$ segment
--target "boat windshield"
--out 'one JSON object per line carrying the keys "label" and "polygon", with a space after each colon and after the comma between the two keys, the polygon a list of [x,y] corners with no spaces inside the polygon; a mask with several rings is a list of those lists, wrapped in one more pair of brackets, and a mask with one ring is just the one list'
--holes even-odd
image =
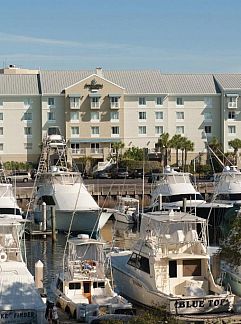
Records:
{"label": "boat windshield", "polygon": [[69,249],[69,259],[70,261],[79,260],[93,260],[98,261],[101,263],[105,262],[104,261],[104,259],[103,246],[100,244],[82,244],[80,245],[70,244]]}

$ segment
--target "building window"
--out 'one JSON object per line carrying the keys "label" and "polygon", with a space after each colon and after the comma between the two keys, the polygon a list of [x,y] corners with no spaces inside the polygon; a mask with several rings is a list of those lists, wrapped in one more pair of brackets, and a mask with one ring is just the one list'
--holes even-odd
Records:
{"label": "building window", "polygon": [[91,121],[94,122],[99,122],[100,121],[99,116],[99,112],[94,112],[96,111],[92,112],[91,113]]}
{"label": "building window", "polygon": [[55,99],[53,98],[48,98],[48,106],[54,107],[55,105]]}
{"label": "building window", "polygon": [[51,111],[49,112],[48,113],[48,122],[55,122],[55,112]]}
{"label": "building window", "polygon": [[163,120],[163,112],[161,111],[157,111],[159,112],[155,112],[155,120]]}
{"label": "building window", "polygon": [[119,107],[119,97],[110,97],[110,105],[111,109],[118,109]]}
{"label": "building window", "polygon": [[71,143],[71,148],[72,154],[80,154],[80,144],[78,143]]}
{"label": "building window", "polygon": [[138,134],[141,135],[146,135],[147,131],[146,130],[146,126],[139,126],[138,129]]}
{"label": "building window", "polygon": [[79,120],[79,112],[75,111],[71,111],[73,112],[70,112],[70,118],[71,122],[78,122]]}
{"label": "building window", "polygon": [[4,144],[2,143],[0,143],[0,151],[3,151],[4,148]]}
{"label": "building window", "polygon": [[162,106],[163,104],[163,98],[161,97],[157,97],[156,100],[156,106]]}
{"label": "building window", "polygon": [[4,113],[0,112],[0,121],[3,121],[3,114]]}
{"label": "building window", "polygon": [[207,121],[207,120],[210,121],[212,120],[212,113],[210,112],[204,112],[204,120]]}
{"label": "building window", "polygon": [[231,96],[227,98],[228,102],[228,108],[237,108],[238,98],[237,96]]}
{"label": "building window", "polygon": [[176,100],[176,105],[179,106],[183,106],[184,102],[183,104],[183,98],[179,97],[177,97]]}
{"label": "building window", "polygon": [[179,120],[184,120],[184,112],[176,112],[176,119]]}
{"label": "building window", "polygon": [[211,97],[204,97],[204,108],[212,108],[213,106],[213,98]]}
{"label": "building window", "polygon": [[184,126],[176,126],[176,134],[184,134]]}
{"label": "building window", "polygon": [[119,112],[117,111],[114,111],[110,112],[110,117],[111,121],[115,122],[119,121]]}
{"label": "building window", "polygon": [[236,115],[236,112],[231,110],[232,111],[228,111],[228,119],[233,119],[231,120],[235,119]]}
{"label": "building window", "polygon": [[162,134],[163,134],[163,126],[155,126],[155,135],[159,135],[158,136]]}
{"label": "building window", "polygon": [[91,135],[94,136],[99,136],[100,132],[99,131],[99,127],[98,126],[94,126],[92,127],[91,128]]}
{"label": "building window", "polygon": [[80,107],[80,98],[78,97],[70,97],[70,108],[73,109],[79,109]]}
{"label": "building window", "polygon": [[112,128],[111,126],[111,131],[112,131],[111,135],[115,137],[115,136],[118,137],[119,135],[119,126],[113,126]]}
{"label": "building window", "polygon": [[73,127],[71,127],[71,136],[79,136],[79,127],[75,126]]}
{"label": "building window", "polygon": [[25,112],[23,117],[25,121],[32,121],[32,113],[28,112]]}
{"label": "building window", "polygon": [[32,143],[24,143],[24,149],[29,150],[33,149],[32,148]]}
{"label": "building window", "polygon": [[204,131],[205,129],[205,133],[210,135],[211,133],[212,135],[212,127],[210,126],[205,126]]}
{"label": "building window", "polygon": [[27,108],[31,107],[32,103],[33,103],[32,99],[28,98],[27,97],[24,101],[24,105],[26,109]]}
{"label": "building window", "polygon": [[236,133],[236,126],[228,126],[228,134],[230,134],[235,135]]}
{"label": "building window", "polygon": [[146,112],[140,112],[138,113],[139,117],[139,121],[146,121]]}
{"label": "building window", "polygon": [[0,127],[0,136],[4,135],[3,134],[3,127]]}
{"label": "building window", "polygon": [[99,109],[100,107],[100,98],[98,97],[92,97],[90,98],[91,100],[91,109]]}
{"label": "building window", "polygon": [[101,149],[99,143],[91,143],[90,147],[91,149],[91,153],[94,154],[98,154],[102,153],[103,149]]}
{"label": "building window", "polygon": [[139,106],[146,106],[146,98],[144,97],[139,97]]}
{"label": "building window", "polygon": [[27,136],[32,136],[32,128],[30,127],[24,127],[24,135]]}

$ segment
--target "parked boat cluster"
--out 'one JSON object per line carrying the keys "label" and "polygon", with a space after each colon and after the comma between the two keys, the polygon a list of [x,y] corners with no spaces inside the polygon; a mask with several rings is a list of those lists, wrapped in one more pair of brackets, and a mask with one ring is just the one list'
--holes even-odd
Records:
{"label": "parked boat cluster", "polygon": [[[52,287],[55,298],[54,303],[78,321],[89,323],[106,315],[108,319],[129,318],[136,315],[132,302],[155,308],[164,307],[167,313],[174,315],[196,315],[225,313],[233,310],[235,297],[234,292],[238,294],[241,290],[241,281],[237,269],[235,274],[231,267],[225,266],[226,279],[235,280],[236,291],[227,280],[217,284],[211,271],[208,249],[210,242],[214,244],[214,232],[218,231],[228,217],[235,217],[239,209],[241,190],[240,171],[233,167],[225,169],[218,179],[213,202],[206,202],[190,180],[190,174],[176,171],[167,166],[162,173],[155,176],[156,181],[153,187],[151,205],[143,211],[139,204],[139,200],[131,197],[119,197],[115,209],[102,209],[95,201],[88,191],[80,174],[74,167],[68,153],[67,146],[57,127],[50,127],[43,141],[43,147],[35,180],[31,207],[25,220],[17,204],[12,187],[2,175],[0,189],[0,249],[1,293],[2,303],[0,309],[1,323],[27,323],[45,323],[50,303],[46,306],[34,282],[34,278],[27,269],[24,251],[21,247],[26,222],[46,222],[49,227],[54,226],[58,232],[68,232],[63,258],[62,271],[56,274]],[[138,225],[137,241],[127,250],[118,249],[114,246],[110,246],[100,239],[99,232],[112,216],[117,222]],[[51,213],[54,206],[55,214]]]}

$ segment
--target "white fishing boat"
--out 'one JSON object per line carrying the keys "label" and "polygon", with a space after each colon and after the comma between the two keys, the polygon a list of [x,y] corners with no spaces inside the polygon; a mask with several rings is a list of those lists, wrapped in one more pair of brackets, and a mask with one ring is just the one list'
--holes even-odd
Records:
{"label": "white fishing boat", "polygon": [[131,251],[111,252],[111,260],[115,284],[117,285],[118,292],[144,305],[152,307],[166,307],[167,312],[174,314],[194,314],[226,312],[232,310],[234,299],[234,295],[230,292],[225,290],[214,282],[209,263],[209,256],[207,252],[207,223],[205,219],[186,213],[171,210],[143,214],[142,217],[140,231],[140,236]]}
{"label": "white fishing boat", "polygon": [[45,305],[35,285],[34,278],[27,268],[26,264],[23,260],[20,243],[20,232],[22,228],[21,224],[15,220],[8,217],[1,217],[0,222],[0,290],[1,294],[0,315],[0,323],[9,323],[13,324],[18,323],[36,323],[40,324],[45,323]]}
{"label": "white fishing boat", "polygon": [[16,197],[16,192],[14,192],[14,189],[11,183],[8,182],[3,167],[2,163],[1,162],[0,175],[0,215],[8,215],[8,217],[17,219],[21,220],[23,217],[22,211],[17,202]]}
{"label": "white fishing boat", "polygon": [[79,234],[77,237],[68,239],[68,253],[66,261],[64,265],[64,272],[59,273],[57,276],[54,289],[56,296],[56,304],[62,308],[66,312],[79,321],[84,322],[88,322],[104,313],[111,314],[127,314],[133,311],[132,308],[132,304],[128,303],[126,299],[115,293],[112,288],[110,280],[107,278],[105,264],[106,260],[105,255],[103,250],[104,242],[89,238],[88,234]]}
{"label": "white fishing boat", "polygon": [[87,232],[85,233],[97,232],[103,227],[113,212],[106,209],[102,210],[98,205],[87,189],[80,172],[74,169],[72,162],[69,158],[67,146],[57,127],[48,128],[48,133],[43,141],[43,148],[35,181],[37,190],[35,194],[33,207],[35,220],[39,222],[43,221],[42,210],[42,204],[46,202],[47,210],[47,219],[51,225],[51,206],[55,208],[56,225],[56,229],[60,231],[68,231],[71,223],[71,230],[75,232]]}
{"label": "white fishing boat", "polygon": [[215,180],[214,197],[214,201],[218,203],[227,203],[232,204],[241,205],[241,173],[237,166],[229,165],[231,166],[224,166],[222,173],[216,175],[215,177],[216,181]]}
{"label": "white fishing boat", "polygon": [[119,222],[128,223],[133,224],[137,222],[137,217],[139,217],[139,200],[131,197],[125,196],[126,197],[120,196],[117,199],[117,206],[115,207],[114,216],[115,220]]}
{"label": "white fishing boat", "polygon": [[220,230],[220,226],[224,218],[229,217],[236,213],[236,208],[233,204],[223,201],[216,201],[214,197],[209,203],[203,198],[199,191],[197,191],[191,178],[191,174],[186,172],[179,172],[168,166],[164,168],[163,173],[155,174],[155,179],[151,193],[151,201],[150,206],[145,211],[153,211],[163,209],[169,209],[187,211],[193,213],[198,216],[209,220],[209,239],[211,244],[218,244],[221,235]]}

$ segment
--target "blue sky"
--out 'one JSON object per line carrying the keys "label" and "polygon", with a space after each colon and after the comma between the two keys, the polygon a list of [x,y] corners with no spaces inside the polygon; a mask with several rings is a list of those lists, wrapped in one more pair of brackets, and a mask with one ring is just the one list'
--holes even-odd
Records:
{"label": "blue sky", "polygon": [[27,68],[40,68],[44,70],[60,70],[93,69],[98,66],[108,70],[117,70],[158,69],[164,72],[204,73],[209,72],[241,72],[241,0],[235,0],[37,0],[9,0],[1,2],[0,37],[0,65],[5,66],[11,64]]}

